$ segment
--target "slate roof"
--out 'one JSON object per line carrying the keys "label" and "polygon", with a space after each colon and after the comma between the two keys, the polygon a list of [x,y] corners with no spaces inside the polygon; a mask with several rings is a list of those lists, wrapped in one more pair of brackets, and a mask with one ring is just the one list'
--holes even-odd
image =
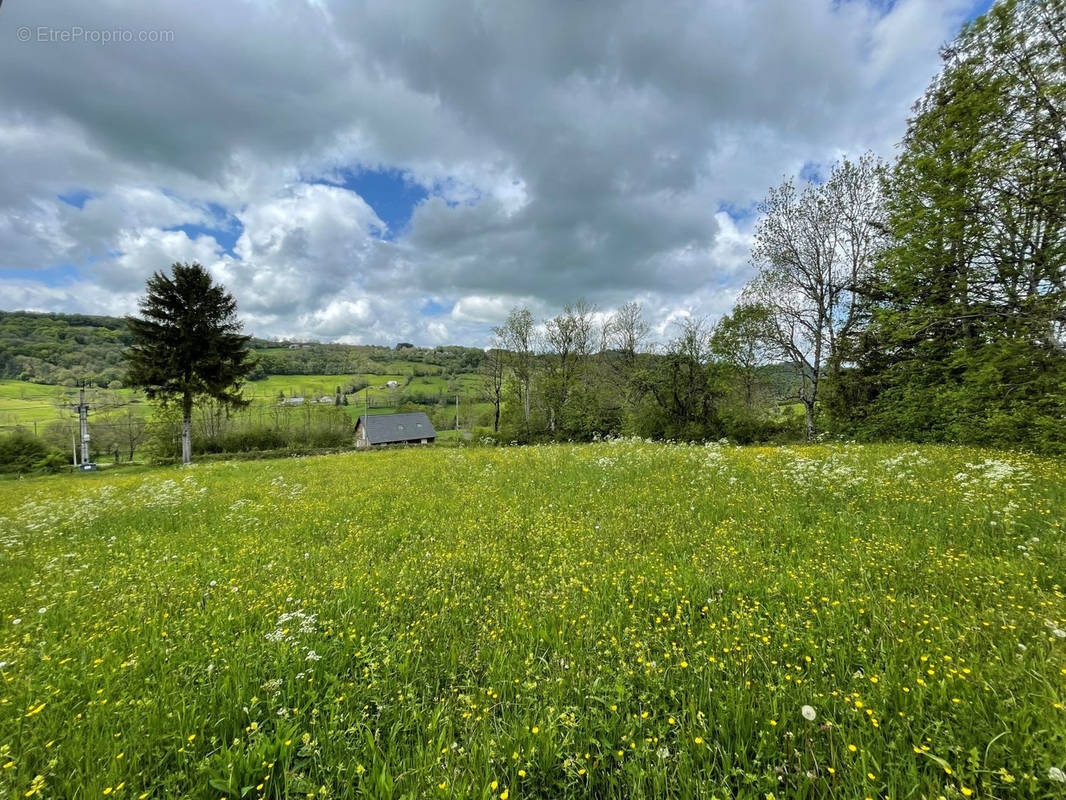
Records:
{"label": "slate roof", "polygon": [[427,415],[422,412],[396,414],[360,415],[358,423],[365,425],[367,438],[371,444],[383,444],[435,438],[436,432]]}

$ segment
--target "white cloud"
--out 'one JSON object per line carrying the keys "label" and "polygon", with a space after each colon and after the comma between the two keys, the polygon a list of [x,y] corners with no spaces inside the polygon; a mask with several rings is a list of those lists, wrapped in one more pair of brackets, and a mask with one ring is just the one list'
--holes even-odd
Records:
{"label": "white cloud", "polygon": [[[721,207],[747,209],[786,174],[869,148],[890,157],[912,103],[938,68],[938,46],[952,38],[973,4],[967,0],[899,0],[886,9],[880,0],[777,0],[765,3],[623,0],[622,5],[476,2],[346,3],[328,0],[282,5],[245,0],[190,9],[120,0],[100,5],[53,0],[3,8],[5,25],[173,30],[173,42],[155,45],[6,43],[0,55],[0,92],[0,289],[4,306],[128,312],[147,275],[177,260],[200,259],[235,293],[251,330],[260,335],[303,335],[329,339],[482,343],[514,302],[527,302],[542,316],[581,296],[606,310],[637,297],[664,336],[678,315],[726,312],[747,276],[748,220],[738,225]],[[404,230],[386,230],[388,214],[344,186],[343,175],[360,168],[400,171],[429,192]],[[75,265],[81,279],[55,286],[50,269]],[[73,191],[90,193],[80,209],[57,197]],[[426,315],[421,310],[429,297],[451,312]],[[233,230],[241,232],[231,253],[223,246]],[[210,231],[191,239],[178,226]]]}

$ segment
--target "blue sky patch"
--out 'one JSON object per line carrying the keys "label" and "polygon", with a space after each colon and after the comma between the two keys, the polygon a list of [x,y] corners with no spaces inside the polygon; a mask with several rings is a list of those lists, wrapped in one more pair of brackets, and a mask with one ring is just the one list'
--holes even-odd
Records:
{"label": "blue sky patch", "polygon": [[75,189],[68,192],[56,195],[61,201],[80,210],[84,208],[85,201],[98,195],[86,189]]}
{"label": "blue sky patch", "polygon": [[974,3],[966,18],[968,22],[988,12],[994,4],[995,0],[978,0],[978,2]]}
{"label": "blue sky patch", "polygon": [[73,283],[79,279],[81,272],[72,264],[63,264],[39,269],[8,267],[3,268],[3,278],[8,279],[33,281],[52,287]]}
{"label": "blue sky patch", "polygon": [[388,228],[385,238],[391,240],[395,238],[404,231],[416,206],[428,196],[426,189],[413,181],[401,171],[396,169],[374,170],[343,171],[341,186],[360,195],[371,207]]}
{"label": "blue sky patch", "polygon": [[451,309],[433,300],[427,300],[422,306],[420,310],[420,314],[427,317],[436,316],[450,312]]}
{"label": "blue sky patch", "polygon": [[188,223],[174,226],[165,229],[171,231],[184,231],[189,238],[194,240],[202,236],[212,236],[227,254],[235,256],[234,248],[243,230],[243,226],[237,218],[220,205],[212,203],[207,206],[212,220],[208,225]]}
{"label": "blue sky patch", "polygon": [[719,211],[727,214],[735,223],[742,223],[751,219],[756,215],[757,207],[757,203],[753,202],[743,206],[739,206],[733,203],[723,203],[719,205]]}
{"label": "blue sky patch", "polygon": [[823,182],[822,169],[822,165],[817,162],[811,161],[805,161],[799,172],[799,177],[801,181],[808,181],[818,183]]}

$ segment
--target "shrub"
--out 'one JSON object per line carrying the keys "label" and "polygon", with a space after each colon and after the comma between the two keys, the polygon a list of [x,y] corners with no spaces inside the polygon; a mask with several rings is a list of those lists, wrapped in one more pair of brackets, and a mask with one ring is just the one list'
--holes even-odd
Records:
{"label": "shrub", "polygon": [[0,471],[9,472],[28,472],[34,470],[40,462],[49,455],[49,448],[38,438],[26,431],[18,430],[0,439]]}

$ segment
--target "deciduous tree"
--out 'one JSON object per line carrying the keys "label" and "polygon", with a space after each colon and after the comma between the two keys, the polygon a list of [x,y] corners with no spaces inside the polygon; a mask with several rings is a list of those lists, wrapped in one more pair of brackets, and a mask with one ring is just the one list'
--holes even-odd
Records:
{"label": "deciduous tree", "polygon": [[760,218],[756,226],[751,259],[758,273],[745,289],[740,304],[757,306],[767,312],[767,346],[794,367],[799,387],[796,397],[805,407],[807,439],[814,438],[816,409],[824,370],[838,371],[842,364],[841,343],[850,335],[859,317],[859,289],[869,277],[885,238],[880,188],[882,166],[868,154],[856,162],[843,161],[835,165],[825,183],[810,182],[799,192],[791,179],[771,190],[759,207]]}
{"label": "deciduous tree", "polygon": [[514,307],[504,324],[494,329],[494,334],[509,353],[509,366],[515,381],[519,403],[522,408],[526,435],[528,435],[531,414],[532,388],[534,374],[537,339],[535,322],[532,314],[528,308]]}

